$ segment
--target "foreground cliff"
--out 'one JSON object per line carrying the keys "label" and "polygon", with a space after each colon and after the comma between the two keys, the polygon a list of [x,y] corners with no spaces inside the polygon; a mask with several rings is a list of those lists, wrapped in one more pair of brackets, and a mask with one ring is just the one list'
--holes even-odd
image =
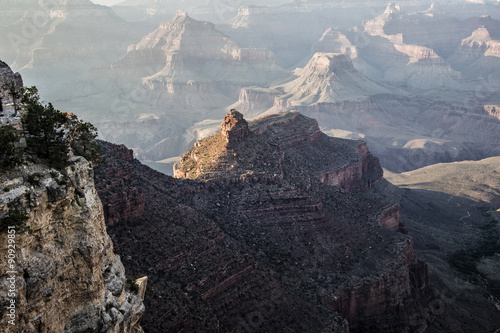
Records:
{"label": "foreground cliff", "polygon": [[[106,232],[102,206],[93,183],[93,169],[87,161],[80,157],[74,157],[67,169],[60,172],[39,164],[31,164],[3,173],[0,177],[2,192],[0,196],[0,213],[2,217],[1,252],[8,255],[14,262],[2,265],[0,272],[1,325],[10,332],[142,332],[139,323],[145,308],[139,295],[131,290],[127,284],[124,268],[119,257],[114,254],[111,241]],[[16,226],[15,216],[26,212],[27,220]],[[15,312],[8,308],[11,304],[15,305]]]}
{"label": "foreground cliff", "polygon": [[[176,167],[176,175],[190,179],[177,179],[160,174],[132,159],[132,153],[125,147],[102,143],[107,162],[96,170],[97,186],[104,204],[116,204],[116,193],[136,191],[145,195],[144,210],[139,203],[129,211],[144,211],[140,217],[128,215],[112,222],[109,231],[124,260],[127,271],[137,275],[149,274],[148,295],[143,323],[146,330],[157,331],[252,332],[280,332],[289,331],[312,332],[412,332],[418,329],[412,321],[434,297],[428,281],[426,264],[414,260],[412,239],[403,233],[404,227],[399,218],[399,206],[375,194],[370,187],[383,176],[377,159],[370,154],[363,142],[334,139],[321,133],[316,122],[295,112],[271,116],[248,124],[237,111],[231,111],[226,117],[217,135],[197,142],[193,150],[187,152]],[[338,181],[325,181],[325,174]]]}
{"label": "foreground cliff", "polygon": [[[0,115],[0,252],[3,259],[0,269],[0,323],[3,332],[104,332],[109,333],[128,332],[137,333],[144,332],[139,324],[144,311],[143,301],[147,278],[136,280],[126,278],[124,267],[119,257],[114,254],[111,240],[106,231],[103,208],[94,185],[95,144],[92,140],[96,135],[91,124],[80,121],[72,114],[64,114],[40,102],[36,88],[24,89],[24,97],[15,104],[11,98],[3,101],[3,110]],[[0,61],[0,82],[12,83],[12,91],[21,96],[22,81],[19,75],[14,73]],[[0,87],[0,95],[5,96],[4,87]]]}

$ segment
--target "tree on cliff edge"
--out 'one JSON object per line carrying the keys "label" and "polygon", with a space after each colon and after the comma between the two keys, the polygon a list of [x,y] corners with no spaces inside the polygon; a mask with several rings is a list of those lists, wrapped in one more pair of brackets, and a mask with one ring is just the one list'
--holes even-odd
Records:
{"label": "tree on cliff edge", "polygon": [[92,124],[78,120],[76,116],[68,113],[64,113],[55,109],[51,103],[46,104],[42,104],[36,87],[33,87],[24,89],[23,103],[25,109],[22,120],[24,127],[27,132],[26,138],[28,149],[38,156],[47,160],[51,166],[61,169],[65,167],[68,160],[70,147],[78,156],[79,154],[95,164],[99,162],[99,151],[98,146],[94,139],[97,137],[97,130]]}

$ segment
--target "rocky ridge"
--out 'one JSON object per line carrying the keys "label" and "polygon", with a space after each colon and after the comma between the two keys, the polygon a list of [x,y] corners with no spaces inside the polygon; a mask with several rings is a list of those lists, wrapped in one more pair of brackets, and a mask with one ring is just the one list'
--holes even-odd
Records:
{"label": "rocky ridge", "polygon": [[[109,228],[116,245],[124,255],[126,268],[139,276],[145,271],[151,272],[146,307],[155,309],[155,313],[145,314],[144,325],[147,329],[164,330],[181,328],[193,330],[204,326],[204,331],[261,330],[265,327],[271,331],[287,329],[305,331],[362,332],[371,327],[380,327],[384,333],[411,329],[410,316],[432,298],[424,264],[414,260],[411,237],[391,229],[404,230],[398,212],[398,206],[374,194],[370,187],[382,177],[380,165],[361,142],[329,138],[320,132],[316,122],[293,112],[260,119],[247,125],[236,110],[227,114],[220,133],[197,143],[192,151],[186,153],[177,168],[177,175],[194,179],[177,179],[162,175],[135,161],[125,161],[114,158],[113,151],[126,149],[103,145],[108,162],[121,164],[125,168],[132,165],[134,177],[127,183],[146,195],[145,213],[142,217],[116,223]],[[343,183],[331,185],[321,182],[319,171],[343,169],[357,171],[340,173]],[[97,169],[100,181],[105,182],[107,164]],[[173,313],[158,320],[158,314]]]}
{"label": "rocky ridge", "polygon": [[18,122],[19,118],[11,118],[15,112],[14,107],[14,103],[19,106],[20,100],[20,96],[14,101],[12,96],[8,88],[4,89],[6,87],[12,87],[16,90],[22,89],[23,85],[23,81],[21,76],[18,72],[14,73],[10,67],[4,62],[0,60],[0,123],[14,123]]}

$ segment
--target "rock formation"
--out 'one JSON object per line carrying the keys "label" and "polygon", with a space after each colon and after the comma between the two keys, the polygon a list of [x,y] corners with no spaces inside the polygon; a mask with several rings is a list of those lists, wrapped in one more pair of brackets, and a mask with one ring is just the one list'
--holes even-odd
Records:
{"label": "rock formation", "polygon": [[235,146],[245,138],[250,132],[247,121],[243,119],[243,115],[234,109],[231,109],[229,114],[226,115],[222,124],[220,132],[226,138],[227,146],[230,147]]}
{"label": "rock formation", "polygon": [[483,26],[476,30],[468,37],[462,40],[454,53],[450,56],[449,60],[455,67],[459,68],[470,77],[488,77],[490,91],[495,86],[500,78],[495,71],[491,72],[491,68],[496,68],[500,63],[500,40],[493,40],[488,30]]}
{"label": "rock formation", "polygon": [[[247,125],[239,112],[233,110],[226,117],[219,133],[197,142],[192,150],[187,152],[176,167],[176,176],[193,180],[171,178],[149,169],[138,162],[119,159],[127,148],[102,145],[108,160],[97,170],[99,182],[115,182],[107,170],[107,163],[133,169],[133,178],[127,180],[122,188],[134,187],[146,196],[144,216],[127,221],[121,220],[110,226],[110,234],[123,255],[126,269],[140,275],[149,270],[147,309],[155,309],[150,313],[146,312],[143,322],[144,329],[157,330],[250,331],[254,330],[315,332],[327,329],[332,332],[399,332],[411,329],[410,317],[432,298],[425,264],[416,262],[413,255],[413,243],[410,237],[393,229],[403,230],[397,205],[376,195],[371,188],[383,175],[377,159],[370,154],[363,142],[329,138],[319,130],[317,122],[294,112],[265,117]],[[339,181],[330,184],[322,179],[322,174],[333,172]]]}
{"label": "rock formation", "polygon": [[[104,332],[108,333],[129,332],[138,333],[143,331],[139,323],[145,308],[136,288],[144,295],[147,278],[140,280],[138,285],[131,279],[127,280],[124,268],[119,256],[115,255],[112,242],[106,231],[103,208],[94,184],[94,172],[91,163],[81,156],[71,153],[67,165],[61,169],[49,168],[49,161],[35,155],[22,141],[14,146],[18,150],[26,148],[23,162],[16,166],[1,166],[0,180],[0,251],[5,258],[0,268],[0,323],[4,332]],[[0,73],[0,83],[14,79],[16,84],[22,85],[21,77],[2,65]],[[15,117],[11,114],[3,116],[10,123],[17,124],[24,109],[20,108],[19,114]],[[2,120],[1,129],[6,125]]]}
{"label": "rock formation", "polygon": [[286,107],[300,105],[311,105],[330,102],[339,102],[349,100],[361,100],[373,95],[390,93],[390,90],[372,81],[355,69],[351,60],[347,55],[341,54],[316,53],[304,68],[297,69],[295,73],[298,77],[294,80],[272,88],[283,90],[283,94],[280,98],[280,104]]}
{"label": "rock formation", "polygon": [[[186,12],[180,11],[171,19],[159,25],[156,30],[146,35],[137,43],[129,46],[126,54],[112,65],[96,68],[80,79],[71,102],[65,102],[62,107],[68,108],[92,121],[99,130],[102,139],[135,147],[138,154],[142,159],[156,161],[182,154],[196,138],[192,134],[201,115],[206,119],[218,119],[223,116],[225,107],[235,102],[242,87],[247,86],[267,87],[271,83],[290,74],[277,64],[274,54],[267,49],[242,47],[215,28],[214,24],[193,19]],[[147,127],[152,130],[143,134],[142,127]]]}
{"label": "rock formation", "polygon": [[[111,240],[106,232],[102,206],[94,186],[92,166],[80,156],[71,158],[71,165],[62,174],[36,163],[1,175],[0,213],[3,219],[17,209],[26,211],[30,218],[22,225],[9,230],[15,230],[15,262],[13,266],[2,265],[0,276],[3,287],[11,283],[15,285],[15,297],[10,299],[7,287],[1,290],[2,309],[1,324],[10,332],[86,332],[90,330],[97,332],[142,332],[139,322],[145,309],[141,298],[128,288],[124,268],[119,257],[114,254]],[[6,308],[13,298],[16,304],[15,326],[10,326]],[[8,238],[6,220],[2,220],[2,253],[8,253]]]}
{"label": "rock formation", "polygon": [[353,59],[357,57],[357,51],[356,47],[352,44],[345,34],[330,27],[325,31],[323,35],[313,46],[312,50],[313,54],[318,52],[329,53],[333,53],[344,54],[348,56]]}
{"label": "rock formation", "polygon": [[[144,194],[138,192],[137,188],[127,188],[124,184],[129,183],[133,176],[132,168],[121,168],[120,166],[114,165],[110,162],[106,170],[108,174],[104,176],[104,179],[111,179],[115,182],[97,180],[99,195],[104,203],[103,207],[104,215],[107,225],[112,226],[115,222],[122,221],[127,221],[142,216],[144,213],[145,199]],[[120,149],[120,146],[117,146],[117,151],[113,154],[115,157],[125,161],[131,161],[134,159],[132,150]]]}
{"label": "rock formation", "polygon": [[9,122],[11,121],[4,117],[13,116],[16,112],[17,106],[20,104],[21,98],[20,94],[13,99],[12,92],[16,93],[20,91],[23,86],[23,81],[21,75],[18,73],[14,73],[10,67],[4,62],[0,60],[0,123]]}

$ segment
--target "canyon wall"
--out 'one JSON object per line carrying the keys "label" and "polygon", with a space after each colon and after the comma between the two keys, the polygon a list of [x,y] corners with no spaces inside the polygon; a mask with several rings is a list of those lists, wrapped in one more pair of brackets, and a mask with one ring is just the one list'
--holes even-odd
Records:
{"label": "canyon wall", "polygon": [[[101,182],[101,178],[96,180],[98,190],[103,206],[104,217],[108,225],[112,225],[118,221],[123,220],[127,221],[141,216],[144,212],[145,200],[145,196],[134,187],[125,187],[124,185],[132,179],[133,176],[131,167],[122,168],[120,165],[108,163],[109,167],[106,170],[107,174],[99,177],[106,180]],[[131,161],[134,159],[132,150],[130,150],[123,145],[116,145],[113,154],[125,161]]]}
{"label": "canyon wall", "polygon": [[[1,308],[1,324],[11,332],[117,332],[142,332],[139,322],[144,311],[142,299],[128,287],[123,266],[119,257],[113,253],[113,246],[106,230],[101,202],[94,187],[93,170],[90,164],[82,157],[72,157],[66,170],[59,172],[41,165],[33,164],[5,172],[1,177],[0,213],[2,217],[1,253],[9,253],[13,250],[14,263],[10,267],[3,263],[0,273],[1,288],[0,292]],[[13,300],[16,307],[13,325],[8,323],[10,311],[6,308]],[[27,220],[19,226],[14,223],[13,216],[26,212]],[[15,287],[12,295],[8,294],[9,287]]]}

